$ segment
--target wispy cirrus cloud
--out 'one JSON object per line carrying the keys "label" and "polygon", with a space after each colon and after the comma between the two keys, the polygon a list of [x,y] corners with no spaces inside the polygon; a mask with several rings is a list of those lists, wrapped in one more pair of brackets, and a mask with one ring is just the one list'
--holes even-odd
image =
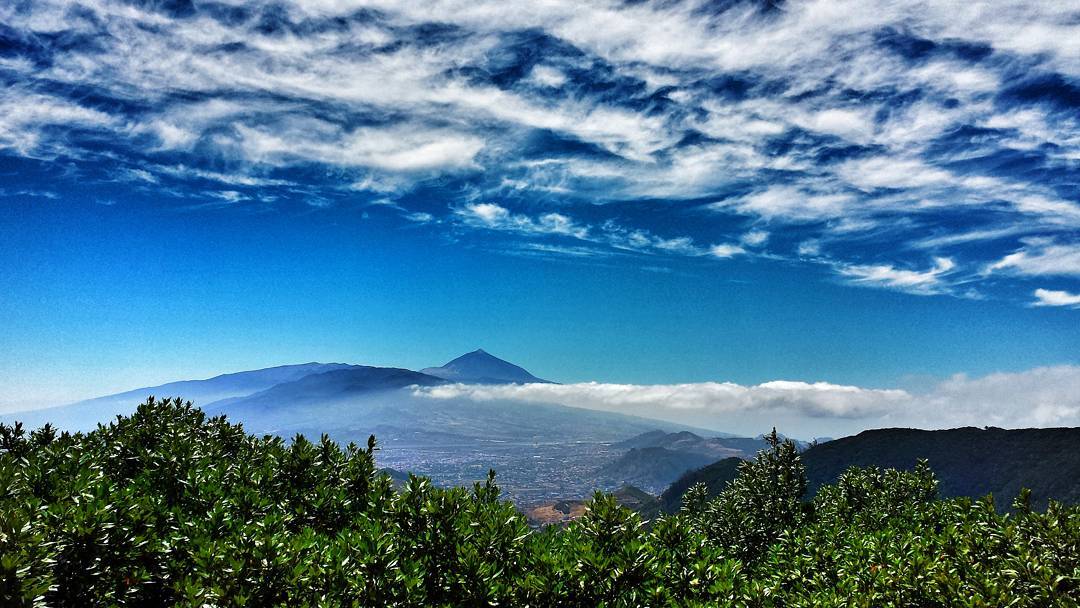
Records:
{"label": "wispy cirrus cloud", "polygon": [[[516,0],[498,2],[439,0],[421,5],[386,1],[249,3],[42,0],[1,6],[0,149],[5,155],[84,162],[89,176],[115,180],[118,162],[130,178],[193,197],[212,186],[253,204],[302,188],[307,201],[324,206],[359,197],[405,199],[413,191],[436,187],[442,193],[402,211],[403,222],[443,230],[473,229],[479,239],[495,230],[524,240],[547,238],[548,251],[577,257],[584,240],[591,248],[706,259],[763,257],[820,264],[855,286],[952,295],[970,283],[1017,302],[1031,293],[1024,276],[1076,277],[1068,253],[1080,232],[1080,43],[1080,15],[1067,3],[1018,1],[954,3],[847,0],[626,3],[553,0],[539,8]],[[469,208],[496,204],[506,215],[486,219]],[[952,261],[926,267],[928,256]],[[1033,236],[1054,245],[1026,245]]]}
{"label": "wispy cirrus cloud", "polygon": [[1080,244],[1062,243],[1040,239],[1027,239],[1024,249],[1008,254],[987,267],[987,272],[1001,272],[1035,276],[1080,276]]}
{"label": "wispy cirrus cloud", "polygon": [[[705,251],[690,238],[685,236],[665,238],[643,229],[630,229],[610,220],[598,225],[587,225],[561,213],[549,212],[534,216],[513,212],[497,203],[469,203],[455,211],[456,218],[463,225],[519,234],[531,237],[566,237],[574,240],[591,242],[617,250],[643,253],[660,252],[674,255],[695,256],[705,255]],[[579,255],[583,251],[580,247],[568,248],[564,245],[547,244],[542,247],[533,242],[527,249],[536,252],[568,252],[572,255]]]}
{"label": "wispy cirrus cloud", "polygon": [[589,229],[574,222],[570,217],[557,213],[546,213],[534,218],[521,214],[514,214],[504,207],[494,203],[470,203],[455,212],[466,225],[479,226],[490,229],[523,233],[533,235],[561,235],[585,240],[589,235]]}
{"label": "wispy cirrus cloud", "polygon": [[856,283],[862,283],[924,295],[938,293],[947,283],[945,276],[956,268],[955,262],[949,258],[936,258],[932,267],[926,270],[901,269],[890,265],[842,265],[838,267],[838,273]]}

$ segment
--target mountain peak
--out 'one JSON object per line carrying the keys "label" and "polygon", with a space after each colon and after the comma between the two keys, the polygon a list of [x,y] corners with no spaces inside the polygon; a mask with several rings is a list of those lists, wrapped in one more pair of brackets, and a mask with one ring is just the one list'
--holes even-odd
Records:
{"label": "mountain peak", "polygon": [[421,372],[430,375],[456,382],[495,384],[504,383],[548,383],[549,381],[534,376],[525,369],[499,358],[482,349],[478,349],[455,358],[441,367],[424,368]]}
{"label": "mountain peak", "polygon": [[481,348],[462,355],[450,362],[456,361],[486,358],[500,360],[496,357],[495,357],[483,349]]}

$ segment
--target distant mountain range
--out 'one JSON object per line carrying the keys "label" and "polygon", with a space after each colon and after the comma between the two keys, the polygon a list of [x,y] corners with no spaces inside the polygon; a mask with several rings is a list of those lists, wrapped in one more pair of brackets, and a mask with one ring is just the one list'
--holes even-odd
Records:
{"label": "distant mountain range", "polygon": [[237,406],[241,409],[255,405],[277,409],[300,402],[315,402],[363,393],[397,389],[409,386],[429,386],[445,382],[478,383],[548,383],[525,370],[479,349],[455,359],[440,367],[427,368],[421,372],[408,370],[336,363],[306,363],[225,374],[202,380],[186,380],[136,389],[56,407],[5,414],[0,420],[9,421],[17,420],[29,427],[36,427],[47,422],[72,430],[87,430],[120,414],[129,414],[148,396],[164,397],[179,396],[204,408],[224,412]]}
{"label": "distant mountain range", "polygon": [[[1006,510],[1022,488],[1031,489],[1034,506],[1044,509],[1049,499],[1080,504],[1080,428],[1032,429],[966,428],[946,430],[884,429],[865,431],[854,436],[834,440],[809,447],[802,454],[809,482],[808,496],[813,496],[822,485],[833,483],[849,466],[876,466],[884,468],[911,469],[919,459],[926,459],[939,480],[939,492],[944,497],[970,496],[977,497],[993,494],[996,507]],[[687,474],[676,481],[660,497],[665,511],[678,510],[683,493],[692,485],[703,481],[714,496],[736,475],[739,459],[728,458]]]}
{"label": "distant mountain range", "polygon": [[6,414],[0,417],[0,421],[7,422],[19,421],[29,428],[39,427],[47,422],[64,429],[73,430],[90,430],[99,423],[108,422],[116,416],[130,414],[150,395],[161,398],[180,396],[197,404],[205,404],[224,399],[246,396],[272,387],[279,384],[291,382],[313,374],[351,367],[347,364],[337,363],[317,363],[313,362],[225,374],[202,380],[185,380],[154,386],[140,388],[60,406]]}
{"label": "distant mountain range", "polygon": [[406,369],[331,363],[309,363],[227,374],[204,380],[189,380],[132,390],[63,406],[6,415],[0,421],[20,421],[30,428],[49,422],[65,430],[87,430],[120,414],[128,414],[148,396],[178,396],[192,401],[212,415],[225,414],[253,432],[288,435],[300,432],[316,436],[325,432],[340,440],[365,440],[368,434],[375,433],[383,444],[424,445],[466,444],[475,439],[486,441],[527,442],[617,441],[658,427],[670,431],[693,429],[684,425],[559,405],[529,404],[505,401],[478,402],[462,398],[434,399],[415,395],[409,388],[452,383],[549,383],[521,367],[495,357],[481,349],[463,355],[441,366],[427,368],[419,372]]}

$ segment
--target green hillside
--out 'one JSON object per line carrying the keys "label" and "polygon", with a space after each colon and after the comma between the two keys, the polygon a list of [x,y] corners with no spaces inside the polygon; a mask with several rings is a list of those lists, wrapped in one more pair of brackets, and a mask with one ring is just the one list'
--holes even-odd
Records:
{"label": "green hillside", "polygon": [[1041,514],[1019,499],[1015,513],[1002,515],[987,501],[936,500],[937,482],[926,465],[907,472],[852,468],[810,502],[802,501],[808,482],[795,444],[770,437],[770,448],[740,467],[736,480],[712,499],[700,484],[687,491],[682,511],[645,527],[639,516],[608,495],[595,495],[581,518],[564,527],[530,531],[524,517],[501,497],[492,477],[470,489],[439,489],[413,476],[399,489],[374,466],[374,438],[364,447],[249,435],[239,426],[172,401],[150,402],[131,415],[87,434],[58,435],[48,427],[29,433],[0,424],[0,605],[5,607],[208,606],[236,607],[377,606],[688,606],[793,607],[808,606],[1076,606],[1080,596],[1080,508],[1053,503]]}
{"label": "green hillside", "polygon": [[833,483],[849,466],[872,466],[911,470],[919,459],[926,459],[939,479],[939,492],[946,497],[966,496],[981,497],[991,493],[998,508],[1007,508],[1023,487],[1031,490],[1033,506],[1044,509],[1050,498],[1072,504],[1080,503],[1080,428],[1030,429],[973,428],[969,427],[948,430],[884,429],[864,431],[855,436],[838,439],[817,445],[804,452],[803,460],[807,467],[811,494],[825,484]]}
{"label": "green hillside", "polygon": [[[991,494],[998,510],[1006,510],[1022,489],[1030,490],[1032,506],[1043,510],[1051,499],[1071,504],[1080,502],[1080,428],[1006,430],[998,428],[961,428],[947,430],[885,429],[865,431],[857,435],[811,446],[801,454],[808,480],[808,496],[813,496],[822,486],[833,483],[851,466],[888,468],[911,470],[921,458],[927,460],[939,481],[938,493],[944,497],[982,497]],[[716,495],[737,475],[738,459],[728,458],[685,474],[673,483],[660,497],[666,512],[678,511],[683,493],[696,482],[705,484],[711,495]]]}

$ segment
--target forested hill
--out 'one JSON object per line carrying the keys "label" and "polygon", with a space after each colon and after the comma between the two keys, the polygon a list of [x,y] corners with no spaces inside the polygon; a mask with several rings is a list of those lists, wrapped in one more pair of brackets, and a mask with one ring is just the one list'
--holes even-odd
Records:
{"label": "forested hill", "polygon": [[1006,508],[1024,486],[1032,491],[1033,504],[1044,507],[1050,498],[1072,504],[1080,502],[1080,428],[1032,429],[965,428],[931,431],[899,428],[871,430],[815,446],[803,453],[811,492],[834,480],[850,466],[875,466],[887,468],[911,469],[920,457],[927,460],[940,481],[939,492],[944,496],[981,496],[992,493],[999,508]]}
{"label": "forested hill", "polygon": [[[992,493],[998,509],[1007,509],[1022,488],[1031,489],[1033,505],[1044,509],[1050,499],[1072,504],[1080,502],[1080,428],[1035,429],[965,428],[931,431],[899,428],[872,430],[813,446],[801,453],[808,479],[808,496],[813,496],[821,486],[833,483],[850,466],[912,469],[919,459],[926,459],[939,480],[939,493],[945,497],[981,497]],[[662,497],[666,509],[677,509],[683,492],[696,482],[705,482],[711,493],[718,493],[736,474],[736,463],[729,459],[686,474],[674,483]]]}

